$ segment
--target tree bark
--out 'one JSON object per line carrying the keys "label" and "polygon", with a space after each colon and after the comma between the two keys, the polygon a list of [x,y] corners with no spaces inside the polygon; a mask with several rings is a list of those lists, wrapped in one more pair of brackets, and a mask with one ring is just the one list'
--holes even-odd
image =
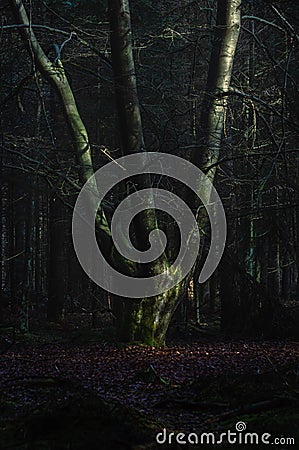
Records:
{"label": "tree bark", "polygon": [[[218,161],[226,108],[226,100],[222,94],[229,88],[233,62],[240,25],[240,0],[219,0],[218,5],[216,29],[203,108],[200,117],[200,138],[199,149],[193,154],[192,161],[205,172],[213,183],[216,167],[208,167]],[[124,155],[145,151],[132,47],[129,0],[110,0],[108,4],[111,29],[111,43],[113,66],[116,88],[122,150]],[[38,70],[54,87],[62,103],[67,123],[71,132],[75,149],[79,163],[82,183],[87,181],[93,173],[92,160],[87,132],[79,114],[71,88],[69,84],[61,61],[58,58],[55,64],[50,61],[41,48],[33,32],[23,4],[20,0],[10,0],[18,21],[24,25],[20,31]],[[171,317],[180,298],[184,293],[189,281],[188,277],[173,288],[159,296],[137,300],[125,300],[125,310],[122,330],[125,340],[136,341],[152,345],[163,345]],[[147,209],[138,215],[138,220],[133,221],[137,245],[142,249],[146,247],[149,232],[158,226],[154,209]],[[154,275],[163,272],[169,265],[167,257],[164,253],[159,259],[143,267],[142,274]],[[97,229],[110,238],[111,232],[102,208],[96,219]],[[151,187],[151,177],[142,175],[133,180],[137,190]],[[200,227],[205,220],[204,216],[198,218]]]}
{"label": "tree bark", "polygon": [[34,190],[29,194],[28,204],[29,208],[29,216],[26,222],[26,240],[24,268],[24,280],[22,288],[20,305],[19,318],[19,328],[21,333],[27,333],[29,330],[29,318],[28,314],[29,310],[30,295],[32,291],[33,285],[33,262],[34,246],[35,226],[34,222],[36,203],[36,194]]}
{"label": "tree bark", "polygon": [[[145,151],[145,147],[142,126],[137,87],[135,67],[132,45],[132,35],[129,2],[128,0],[110,0],[108,4],[111,36],[112,61],[115,85],[122,151],[126,155]],[[152,345],[158,345],[163,344],[168,325],[178,298],[177,293],[182,291],[180,285],[170,291],[155,297],[137,300],[125,299],[114,299],[121,303],[122,319],[119,325],[121,339],[132,341],[138,341]],[[141,250],[146,248],[149,232],[158,227],[155,211],[151,209],[145,209],[133,221],[136,244]],[[166,255],[155,261],[139,268],[144,276],[152,276],[163,272],[169,265]],[[150,174],[142,174],[134,178],[134,182],[136,190],[151,188]]]}
{"label": "tree bark", "polygon": [[[121,143],[123,155],[127,155],[146,151],[144,141],[141,116],[138,95],[135,66],[132,45],[132,36],[129,0],[109,0],[108,5],[110,28],[111,33],[110,37],[112,57],[112,62],[114,77]],[[134,229],[138,247],[142,249],[146,248],[146,239],[150,231],[157,227],[157,221],[154,209],[146,209],[140,213],[134,222]],[[134,178],[134,183],[136,190],[146,189],[152,187],[150,174],[142,174]],[[147,267],[148,271],[153,274],[160,273],[161,269],[169,265],[165,256],[160,264],[151,265],[151,268]]]}
{"label": "tree bark", "polygon": [[[58,56],[56,61],[52,63],[46,55],[40,45],[32,29],[31,24],[23,4],[22,0],[9,0],[16,18],[17,22],[23,25],[19,30],[24,41],[28,49],[29,54],[36,66],[46,80],[52,85],[60,100],[64,113],[66,122],[69,128],[72,137],[72,141],[80,168],[80,177],[83,184],[94,174],[91,153],[91,148],[87,131],[79,113],[73,93],[61,61]],[[105,214],[101,207],[96,218],[97,229],[103,232],[109,236],[111,235]],[[93,188],[96,193],[97,187],[95,182]]]}
{"label": "tree bark", "polygon": [[48,321],[59,323],[63,321],[64,315],[65,287],[67,283],[66,278],[66,248],[65,241],[66,237],[67,221],[66,211],[62,202],[57,195],[52,194],[50,199],[49,214],[49,247],[50,251],[49,260],[49,288],[47,314]]}
{"label": "tree bark", "polygon": [[[194,149],[191,160],[196,165],[205,173],[212,183],[214,182],[217,163],[219,156],[225,122],[225,117],[227,109],[227,101],[222,95],[229,90],[234,60],[239,34],[241,22],[241,0],[218,0],[217,5],[217,13],[215,31],[208,73],[207,82],[198,125],[198,147]],[[232,303],[232,292],[234,284],[234,279],[226,264],[222,264],[219,271],[222,318],[222,328],[227,330],[231,321],[230,312],[230,306]],[[197,218],[200,229],[205,229],[207,222],[205,211],[201,208]]]}
{"label": "tree bark", "polygon": [[218,0],[217,5],[217,14],[214,39],[209,67],[206,87],[198,127],[199,145],[194,151],[192,157],[192,162],[205,172],[213,183],[221,144],[227,104],[226,98],[223,97],[223,93],[229,90],[235,54],[239,35],[241,20],[241,0]]}
{"label": "tree bark", "polygon": [[[209,165],[213,164],[218,160],[226,108],[226,101],[221,94],[229,89],[233,62],[240,26],[240,8],[241,0],[218,1],[218,6],[216,30],[208,76],[206,93],[203,107],[199,122],[201,138],[199,148],[193,155],[192,160],[200,168],[206,171],[209,178],[213,183],[216,168],[209,170]],[[132,44],[129,0],[109,0],[109,15],[111,31],[111,44],[113,68],[115,80],[122,146],[124,154],[144,151],[144,143],[137,89]],[[171,290],[156,297],[139,301],[126,301],[125,306],[123,337],[128,340],[139,340],[152,345],[163,344],[165,337],[173,312],[189,281],[189,277]],[[156,226],[156,218],[153,211],[148,210],[143,213],[139,222],[136,226],[136,235],[141,247],[145,237],[151,229]],[[150,180],[143,176],[138,183],[138,189],[150,186]],[[162,268],[153,263],[150,269],[150,273],[157,273]],[[164,258],[162,267],[167,267],[168,262]],[[198,221],[202,222],[207,219],[201,217]]]}

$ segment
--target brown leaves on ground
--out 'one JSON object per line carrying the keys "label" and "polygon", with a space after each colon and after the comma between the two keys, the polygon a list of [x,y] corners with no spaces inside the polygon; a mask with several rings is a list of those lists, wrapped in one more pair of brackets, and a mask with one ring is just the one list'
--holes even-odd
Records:
{"label": "brown leaves on ground", "polygon": [[[86,344],[82,345],[66,344],[15,344],[0,356],[0,375],[2,396],[9,407],[2,409],[2,415],[6,416],[26,414],[48,402],[47,393],[44,387],[56,382],[58,399],[66,397],[68,386],[83,388],[95,393],[105,400],[119,402],[127,407],[131,407],[153,419],[165,423],[174,428],[181,429],[183,425],[191,430],[199,420],[204,420],[221,410],[234,407],[234,384],[254,383],[258,386],[262,386],[261,380],[266,380],[263,390],[265,399],[274,394],[269,387],[276,385],[277,379],[283,386],[287,381],[288,371],[295,371],[299,360],[299,343],[275,341],[259,342],[238,341],[199,344],[175,345],[162,349],[139,346],[129,346],[121,348],[110,344]],[[245,394],[239,401],[249,402]]]}

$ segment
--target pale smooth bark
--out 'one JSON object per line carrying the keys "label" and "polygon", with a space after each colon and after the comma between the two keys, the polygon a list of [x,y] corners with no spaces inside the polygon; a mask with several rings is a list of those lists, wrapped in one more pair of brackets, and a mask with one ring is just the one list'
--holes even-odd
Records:
{"label": "pale smooth bark", "polygon": [[199,128],[198,132],[199,142],[199,146],[194,151],[192,157],[192,162],[205,172],[211,181],[213,182],[220,149],[227,106],[227,101],[223,94],[229,90],[235,54],[239,35],[241,20],[241,0],[218,0],[217,7],[217,15],[214,40],[209,67],[207,82],[199,122]]}
{"label": "pale smooth bark", "polygon": [[[31,26],[27,13],[21,0],[9,0],[18,23],[24,25],[24,27],[20,27],[19,31],[22,36],[34,65],[44,77],[54,88],[60,99],[64,112],[67,124],[70,130],[73,144],[80,167],[80,174],[81,180],[84,184],[94,173],[92,162],[91,151],[88,134],[77,107],[75,99],[61,60],[58,58],[55,63],[50,61],[40,45]],[[110,236],[110,230],[103,210],[101,210],[97,216],[96,220],[98,229],[103,231]],[[95,182],[93,188],[96,192],[97,187]]]}
{"label": "pale smooth bark", "polygon": [[[213,181],[216,168],[215,164],[218,160],[226,109],[226,99],[223,95],[229,88],[235,51],[240,27],[240,8],[241,0],[219,0],[215,36],[209,70],[204,102],[199,122],[200,127],[199,134],[200,138],[199,147],[191,159],[201,169],[207,172],[208,177]],[[111,43],[114,74],[115,76],[121,137],[123,153],[127,154],[144,151],[144,144],[140,111],[138,100],[132,45],[129,0],[109,0],[109,9],[111,32]],[[55,64],[50,61],[41,48],[33,32],[23,4],[20,0],[10,0],[19,23],[26,26],[19,29],[29,49],[29,53],[40,72],[54,87],[62,102],[67,122],[71,131],[76,152],[80,164],[82,181],[86,181],[93,173],[92,162],[88,135],[77,108],[75,100],[61,61],[58,59]],[[126,328],[126,339],[153,345],[163,345],[165,337],[172,315],[180,297],[184,294],[188,280],[186,279],[172,289],[154,298],[147,298],[130,302],[126,300],[126,310],[124,315]],[[137,239],[142,248],[142,242],[151,230],[156,227],[156,216],[153,210],[146,210],[140,217],[135,229]],[[147,267],[146,271],[150,274],[158,273],[169,265],[165,255],[160,259]],[[110,230],[103,212],[96,225],[110,237]],[[137,181],[137,189],[150,187],[150,178],[142,175]],[[214,164],[213,168],[208,168]]]}
{"label": "pale smooth bark", "polygon": [[[221,145],[225,124],[225,119],[227,108],[227,99],[225,94],[229,91],[235,54],[237,46],[241,23],[241,0],[218,0],[217,5],[217,13],[214,37],[205,92],[204,95],[197,129],[198,145],[194,150],[191,157],[191,161],[204,172],[213,184],[217,165],[219,158]],[[197,219],[200,230],[204,230],[207,225],[207,218],[205,210],[202,207],[199,211],[193,210],[197,215]],[[201,262],[205,255],[201,252],[195,272],[195,280],[199,277]],[[204,186],[198,186],[198,193],[202,190]],[[207,191],[205,195],[211,195]]]}
{"label": "pale smooth bark", "polygon": [[[209,166],[214,164],[218,161],[226,110],[226,98],[222,95],[229,89],[235,52],[240,28],[240,10],[241,0],[219,0],[218,4],[216,28],[203,106],[199,122],[199,146],[192,156],[192,161],[201,169],[205,171],[213,183],[216,166],[209,170]],[[113,68],[114,72],[123,152],[127,154],[144,150],[144,144],[136,81],[136,77],[132,46],[129,0],[109,0],[109,13],[111,32],[111,44]],[[185,279],[173,289],[154,298],[138,301],[126,302],[124,318],[125,326],[125,338],[133,340],[138,340],[151,345],[162,345],[175,307],[183,293],[189,280]],[[136,228],[136,234],[141,231],[140,238],[144,239],[148,232],[155,224],[155,216],[150,212],[144,214],[141,222]],[[143,177],[138,188],[148,186],[148,181]],[[151,272],[155,273],[156,268],[154,263],[151,267]],[[199,223],[204,222],[205,218],[198,217]],[[203,186],[198,186],[199,191]]]}

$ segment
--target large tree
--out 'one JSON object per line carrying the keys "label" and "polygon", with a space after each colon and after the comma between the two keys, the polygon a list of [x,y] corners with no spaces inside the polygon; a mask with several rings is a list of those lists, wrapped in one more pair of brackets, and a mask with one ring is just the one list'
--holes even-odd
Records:
{"label": "large tree", "polygon": [[[192,162],[207,174],[208,178],[213,182],[220,149],[226,110],[226,96],[230,83],[234,58],[240,27],[240,12],[241,0],[218,0],[215,31],[205,92],[201,111],[199,115],[197,135],[199,143],[192,156]],[[138,96],[136,74],[133,55],[129,0],[109,0],[108,4],[111,35],[111,49],[121,142],[122,154],[127,155],[146,151],[146,145],[144,141]],[[94,173],[89,138],[76,104],[74,96],[58,52],[54,61],[50,60],[43,50],[36,37],[22,1],[18,0],[10,0],[11,4],[20,27],[21,34],[36,68],[53,87],[59,97],[72,138],[73,145],[79,164],[81,183],[87,182]],[[150,298],[115,300],[123,303],[123,307],[120,316],[122,322],[119,326],[123,339],[153,345],[163,345],[166,333],[173,313],[192,275],[191,271],[189,275],[174,287],[159,295]],[[115,251],[111,237],[111,232],[104,208],[101,206],[96,217],[96,232],[99,243],[105,241],[106,255],[111,263],[115,262],[124,273],[135,275],[142,269],[142,275],[156,275],[169,268],[171,264],[166,253],[160,258],[142,267],[137,264],[130,264]],[[158,219],[154,209],[146,209],[140,213],[133,222],[136,245],[142,250],[146,247],[145,243],[150,232],[157,227]],[[139,190],[152,186],[149,175],[138,176],[135,184]],[[200,208],[197,217],[200,229],[204,228],[205,216]],[[95,191],[98,186],[94,183]]]}

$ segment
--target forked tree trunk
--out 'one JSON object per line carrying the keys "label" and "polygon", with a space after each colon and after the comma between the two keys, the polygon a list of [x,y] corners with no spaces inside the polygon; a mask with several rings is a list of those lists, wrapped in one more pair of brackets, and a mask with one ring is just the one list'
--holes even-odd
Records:
{"label": "forked tree trunk", "polygon": [[[221,143],[226,106],[226,100],[221,94],[229,88],[236,45],[238,40],[240,24],[240,8],[241,0],[218,1],[216,30],[207,83],[206,95],[199,122],[201,138],[199,148],[193,155],[193,162],[200,168],[205,170],[213,183]],[[109,0],[109,16],[111,31],[111,45],[113,68],[115,80],[122,146],[124,154],[144,151],[144,145],[132,46],[132,37],[129,0]],[[179,300],[184,293],[189,280],[188,277],[172,289],[156,297],[125,301],[125,312],[123,316],[122,339],[133,341],[139,341],[151,345],[162,345],[173,313]],[[138,238],[145,239],[148,234],[148,230],[155,225],[156,219],[152,210],[147,210],[143,214],[139,223],[135,223],[135,231]],[[143,177],[138,188],[148,187],[148,181]],[[156,267],[153,262],[150,272],[157,273],[161,267]],[[204,217],[198,217],[199,222],[205,221]],[[163,261],[164,267],[167,267],[167,262]]]}
{"label": "forked tree trunk", "polygon": [[[111,35],[111,42],[112,60],[115,84],[122,150],[123,154],[126,155],[145,151],[145,148],[139,104],[134,60],[132,46],[132,35],[129,4],[129,0],[108,0]],[[119,323],[120,338],[127,341],[137,341],[151,345],[160,345],[164,343],[165,336],[172,314],[183,289],[183,283],[169,291],[155,297],[134,300],[128,299],[115,299],[122,303],[124,312]],[[154,209],[146,209],[139,214],[138,220],[133,221],[137,245],[141,249],[145,248],[149,233],[152,229],[157,228],[157,221]],[[168,267],[168,258],[164,257],[146,266],[145,271],[153,275],[158,274]],[[142,174],[134,182],[138,190],[151,187],[150,175]]]}
{"label": "forked tree trunk", "polygon": [[[199,148],[193,155],[193,162],[206,171],[209,178],[213,182],[222,136],[226,104],[223,94],[229,87],[235,50],[240,26],[240,0],[219,0],[215,37],[210,65],[204,106],[199,120],[201,137]],[[111,44],[116,87],[122,146],[125,155],[136,152],[145,151],[136,84],[136,78],[132,48],[129,0],[109,0],[109,10],[111,29]],[[44,77],[53,85],[61,100],[67,123],[71,131],[76,152],[80,165],[82,181],[86,181],[93,173],[89,141],[87,133],[76,106],[75,100],[60,60],[54,65],[47,57],[41,48],[33,32],[26,12],[20,0],[10,0],[18,21],[25,26],[20,31],[29,49],[29,54],[34,57],[36,65]],[[163,345],[166,333],[174,310],[189,281],[188,277],[175,287],[158,296],[136,300],[125,299],[125,310],[122,330],[124,339],[152,345]],[[139,246],[143,248],[145,236],[156,226],[155,212],[148,209],[141,213],[138,220],[134,222],[136,239]],[[168,267],[168,262],[165,256],[147,266],[147,271],[153,275]],[[111,233],[102,210],[96,220],[97,228],[110,237]],[[149,176],[140,176],[137,181],[138,190],[151,186]],[[197,218],[201,223],[204,218]]]}

